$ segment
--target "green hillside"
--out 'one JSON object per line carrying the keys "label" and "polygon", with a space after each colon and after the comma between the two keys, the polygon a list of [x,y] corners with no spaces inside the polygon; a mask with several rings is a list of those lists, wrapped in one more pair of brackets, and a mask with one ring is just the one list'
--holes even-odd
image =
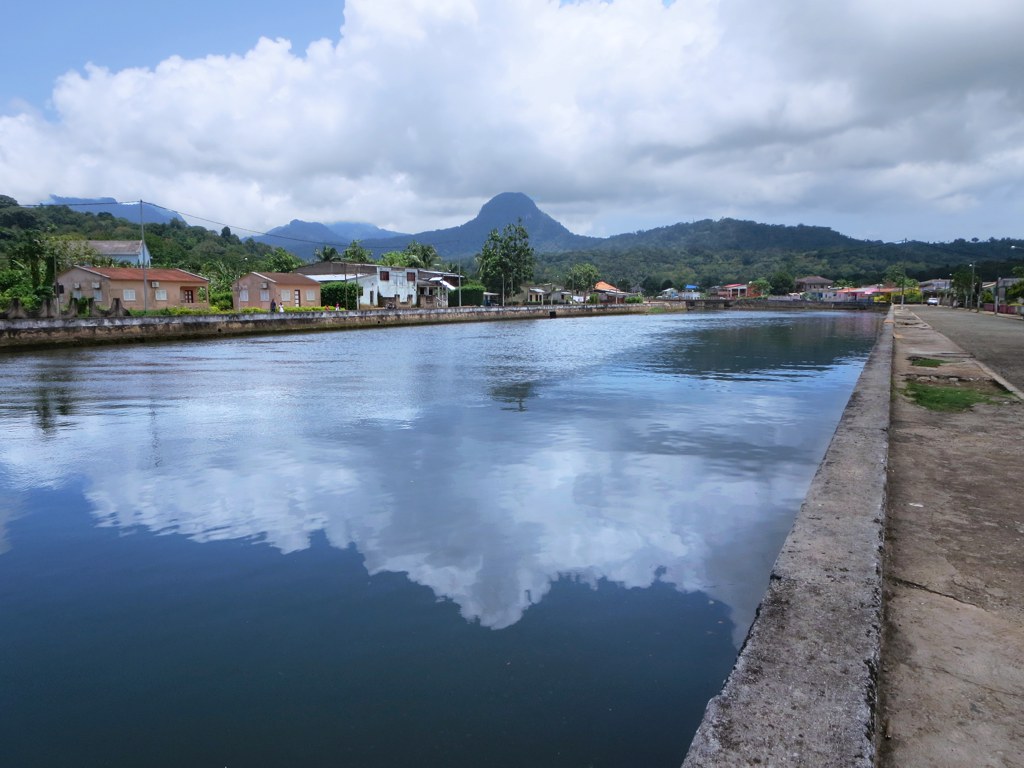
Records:
{"label": "green hillside", "polygon": [[[561,283],[573,265],[593,264],[601,278],[623,289],[641,288],[651,295],[667,284],[708,286],[782,276],[797,277],[814,274],[858,284],[879,282],[888,268],[897,266],[916,279],[943,278],[972,264],[982,281],[1011,274],[1012,268],[1024,265],[1024,240],[954,241],[950,243],[887,243],[856,240],[824,227],[770,225],[732,219],[684,223],[602,239],[576,236],[534,206],[524,194],[496,196],[474,219],[461,227],[438,231],[438,240],[457,241],[469,274],[477,268],[472,254],[480,250],[490,230],[512,216],[522,221],[537,252],[535,280]],[[70,244],[85,239],[139,239],[139,222],[114,217],[110,212],[86,213],[62,205],[23,207],[10,197],[0,195],[0,308],[14,296],[31,306],[42,299],[53,285],[52,274],[82,258]],[[302,262],[283,248],[235,236],[226,226],[219,233],[174,219],[145,225],[145,238],[156,266],[176,266],[210,278],[215,298],[225,302],[232,280],[250,270],[287,271]],[[391,240],[388,245],[396,248],[403,243]]]}

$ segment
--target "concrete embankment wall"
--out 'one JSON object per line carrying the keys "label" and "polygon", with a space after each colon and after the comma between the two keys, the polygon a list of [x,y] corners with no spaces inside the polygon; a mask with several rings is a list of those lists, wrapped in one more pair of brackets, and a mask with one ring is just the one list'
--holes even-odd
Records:
{"label": "concrete embankment wall", "polygon": [[66,345],[118,343],[200,338],[236,335],[355,329],[370,327],[562,317],[583,317],[647,312],[647,308],[640,305],[596,306],[549,306],[531,307],[372,310],[341,312],[263,313],[220,315],[194,315],[147,317],[0,320],[0,350],[25,349]]}
{"label": "concrete embankment wall", "polygon": [[762,765],[825,768],[870,768],[875,756],[875,686],[881,623],[881,569],[890,406],[893,329],[891,312],[863,371],[772,572],[769,585],[736,664],[720,695],[710,701],[683,768]]}

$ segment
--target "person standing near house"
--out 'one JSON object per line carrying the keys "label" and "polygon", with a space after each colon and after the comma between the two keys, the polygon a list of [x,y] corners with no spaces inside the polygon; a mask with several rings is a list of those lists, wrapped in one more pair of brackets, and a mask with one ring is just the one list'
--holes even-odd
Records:
{"label": "person standing near house", "polygon": [[276,312],[277,307],[276,306],[276,302],[272,299],[270,306],[270,312],[272,313]]}

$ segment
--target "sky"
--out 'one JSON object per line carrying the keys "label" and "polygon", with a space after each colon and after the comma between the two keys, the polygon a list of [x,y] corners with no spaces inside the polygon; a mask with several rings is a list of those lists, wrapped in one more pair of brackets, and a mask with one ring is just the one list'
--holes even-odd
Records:
{"label": "sky", "polygon": [[827,226],[858,238],[893,241],[1024,236],[1024,3],[1016,0],[580,0],[308,0],[299,3],[180,0],[173,4],[57,1],[19,5],[0,28],[0,191],[24,204],[45,201],[52,195],[145,200],[242,230],[262,231],[291,221],[361,221],[397,231],[414,232],[462,224],[498,192],[522,192],[576,233],[601,236],[709,218]]}

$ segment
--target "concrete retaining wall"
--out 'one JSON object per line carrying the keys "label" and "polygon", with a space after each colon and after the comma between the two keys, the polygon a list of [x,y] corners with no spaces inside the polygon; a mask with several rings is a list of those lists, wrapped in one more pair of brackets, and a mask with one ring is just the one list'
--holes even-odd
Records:
{"label": "concrete retaining wall", "polygon": [[345,312],[259,313],[224,315],[200,315],[55,319],[22,319],[0,320],[0,350],[23,349],[67,345],[119,343],[214,337],[232,335],[355,329],[369,327],[561,317],[579,317],[639,313],[648,311],[643,305],[596,306],[548,306],[543,307],[459,308],[420,310],[369,310]]}
{"label": "concrete retaining wall", "polygon": [[881,548],[883,540],[893,337],[891,312],[863,371],[772,572],[769,586],[736,664],[721,694],[710,702],[683,766],[805,766],[816,768],[871,768],[875,752],[875,686],[881,623]]}

